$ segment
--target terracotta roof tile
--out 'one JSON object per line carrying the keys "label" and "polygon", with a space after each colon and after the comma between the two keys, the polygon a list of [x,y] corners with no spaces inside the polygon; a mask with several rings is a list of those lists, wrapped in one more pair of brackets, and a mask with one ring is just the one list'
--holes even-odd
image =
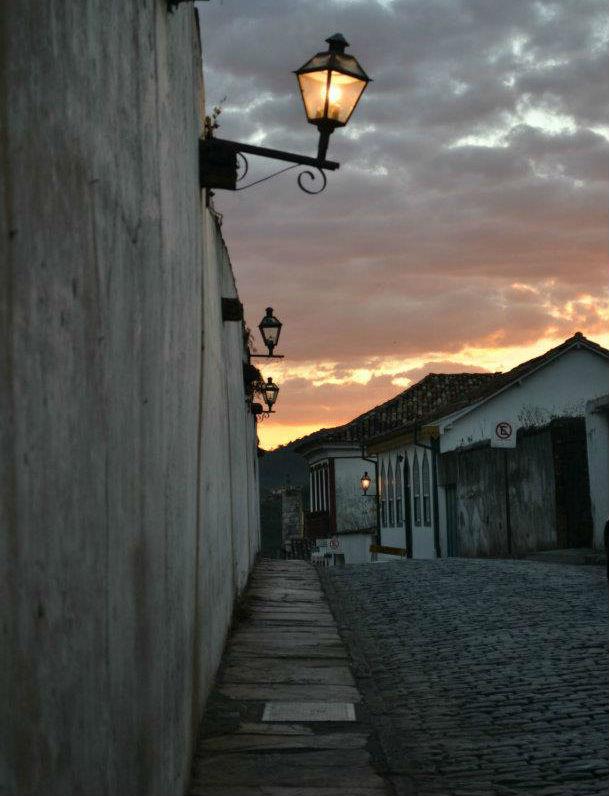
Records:
{"label": "terracotta roof tile", "polygon": [[295,442],[295,448],[317,442],[328,444],[357,444],[397,430],[408,430],[421,425],[428,424],[480,400],[489,397],[507,386],[522,379],[547,361],[579,343],[596,352],[609,357],[609,351],[577,333],[563,343],[539,356],[521,364],[506,373],[483,373],[429,374],[421,380],[396,396],[357,417],[344,425],[328,429],[322,429]]}

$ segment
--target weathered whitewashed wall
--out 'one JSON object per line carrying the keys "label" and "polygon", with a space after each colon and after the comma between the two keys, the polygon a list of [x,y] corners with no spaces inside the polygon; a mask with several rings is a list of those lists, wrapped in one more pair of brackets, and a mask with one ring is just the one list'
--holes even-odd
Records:
{"label": "weathered whitewashed wall", "polygon": [[609,518],[609,396],[605,396],[587,404],[586,411],[586,429],[588,464],[590,484],[591,506],[593,525],[594,547],[598,549],[604,549],[604,530],[605,524]]}
{"label": "weathered whitewashed wall", "polygon": [[316,544],[322,553],[341,556],[340,555],[344,556],[344,565],[350,565],[364,563],[368,563],[372,561],[372,555],[370,552],[370,546],[375,543],[375,533],[361,533],[355,532],[338,534],[334,539],[334,547],[330,546],[330,542],[332,538],[322,538],[316,540]]}
{"label": "weathered whitewashed wall", "polygon": [[[237,331],[222,324],[220,314],[221,272],[229,266],[213,217],[203,208],[198,187],[198,143],[202,105],[201,66],[193,8],[186,4],[168,16],[165,0],[113,3],[96,0],[47,4],[18,0],[0,4],[0,169],[1,341],[0,420],[2,436],[0,514],[2,756],[0,760],[0,791],[8,796],[115,795],[165,796],[185,791],[193,738],[226,634],[234,595],[244,582],[258,543],[255,426],[238,398]],[[235,494],[236,485],[248,495],[245,500]]]}
{"label": "weathered whitewashed wall", "polygon": [[441,452],[449,451],[459,447],[490,439],[499,420],[511,421],[515,432],[522,427],[543,426],[555,417],[567,417],[584,416],[586,402],[606,393],[609,379],[609,360],[582,347],[568,351],[539,370],[485,403],[461,416],[442,424]]}
{"label": "weathered whitewashed wall", "polygon": [[235,596],[245,585],[260,543],[257,445],[256,424],[246,402],[243,373],[245,354],[242,322],[222,321],[222,297],[235,298],[237,293],[228,255],[216,214],[207,208],[203,213],[203,292],[201,443],[200,447],[201,489],[199,508],[200,537],[198,559],[196,682],[203,685],[197,692],[196,714],[200,714],[221,657],[231,616]]}
{"label": "weathered whitewashed wall", "polygon": [[516,449],[492,449],[487,442],[470,448],[446,453],[441,457],[440,476],[443,485],[454,484],[456,489],[456,554],[464,556],[497,556],[518,555],[537,550],[589,546],[592,538],[585,432],[583,418],[561,418],[540,429],[520,430]]}
{"label": "weathered whitewashed wall", "polygon": [[[334,461],[337,533],[350,532],[365,529],[375,528],[377,523],[374,476],[375,475],[374,464],[362,460],[358,458],[342,458],[338,455]],[[372,480],[370,488],[366,497],[362,496],[361,482],[362,474],[367,470]]]}

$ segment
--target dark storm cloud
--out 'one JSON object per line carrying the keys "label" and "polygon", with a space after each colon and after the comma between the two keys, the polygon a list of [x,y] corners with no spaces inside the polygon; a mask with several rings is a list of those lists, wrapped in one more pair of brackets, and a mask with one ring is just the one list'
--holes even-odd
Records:
{"label": "dark storm cloud", "polygon": [[[583,294],[606,299],[606,192],[608,160],[607,19],[605,1],[465,0],[343,1],[217,0],[200,4],[208,106],[226,96],[219,135],[312,154],[316,147],[316,130],[305,121],[292,70],[300,66],[333,31],[342,31],[352,43],[352,50],[374,78],[348,128],[333,135],[328,156],[342,163],[323,194],[311,198],[298,191],[293,172],[239,194],[217,193],[216,205],[225,215],[224,229],[251,323],[270,302],[285,323],[283,349],[293,362],[332,360],[348,370],[383,357],[423,357],[429,352],[457,353],[464,345],[531,343],[547,334],[571,334],[575,321],[597,330],[603,318],[589,302],[561,316],[562,308]],[[250,173],[258,177],[275,170],[277,163],[252,160]],[[532,290],[512,289],[513,282],[532,286]],[[388,384],[377,382],[375,389],[384,394]],[[372,384],[363,393],[373,404]]]}

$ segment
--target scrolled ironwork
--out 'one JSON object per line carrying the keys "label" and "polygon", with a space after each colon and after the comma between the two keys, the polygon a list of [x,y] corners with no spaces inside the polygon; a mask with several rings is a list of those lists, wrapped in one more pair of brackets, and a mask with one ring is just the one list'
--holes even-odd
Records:
{"label": "scrolled ironwork", "polygon": [[237,167],[239,171],[243,168],[243,171],[237,178],[236,182],[238,183],[242,181],[246,176],[249,170],[249,162],[247,158],[241,151],[237,151],[236,154],[240,164],[243,164]]}
{"label": "scrolled ironwork", "polygon": [[[299,186],[302,191],[312,195],[321,193],[327,187],[327,179],[324,171],[320,168],[316,166],[316,173],[308,169],[303,170],[298,176],[297,181]],[[308,189],[303,183],[303,179],[305,176],[314,183],[319,177],[321,174],[322,186],[315,189]]]}

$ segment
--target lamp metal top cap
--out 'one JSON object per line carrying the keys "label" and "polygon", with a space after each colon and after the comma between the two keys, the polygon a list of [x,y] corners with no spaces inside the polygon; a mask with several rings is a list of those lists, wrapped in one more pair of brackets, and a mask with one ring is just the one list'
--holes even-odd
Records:
{"label": "lamp metal top cap", "polygon": [[345,47],[349,46],[349,43],[344,37],[341,33],[336,33],[329,37],[325,40],[330,46],[330,50],[333,51],[344,52]]}

